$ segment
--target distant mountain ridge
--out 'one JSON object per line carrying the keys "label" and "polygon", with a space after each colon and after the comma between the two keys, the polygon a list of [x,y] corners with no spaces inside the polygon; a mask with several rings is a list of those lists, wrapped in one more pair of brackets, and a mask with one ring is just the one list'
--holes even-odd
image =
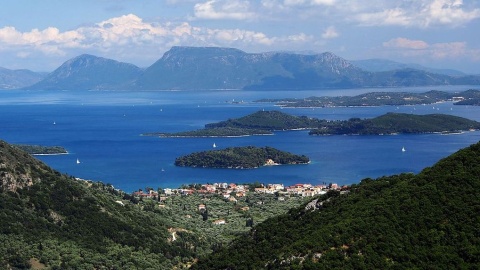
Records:
{"label": "distant mountain ridge", "polygon": [[366,71],[373,72],[378,72],[391,71],[405,69],[411,69],[422,70],[431,73],[453,76],[465,76],[466,74],[460,71],[451,69],[440,69],[425,67],[421,65],[415,64],[406,64],[384,59],[367,59],[365,60],[351,60],[350,62],[356,66]]}
{"label": "distant mountain ridge", "polygon": [[25,87],[41,81],[48,73],[34,72],[26,69],[12,70],[0,67],[0,89],[15,89]]}
{"label": "distant mountain ridge", "polygon": [[354,64],[330,52],[318,54],[301,54],[281,52],[255,53],[248,53],[232,48],[208,47],[173,47],[157,61],[145,70],[133,65],[90,55],[81,55],[66,62],[39,82],[23,89],[66,90],[224,90],[230,89],[241,90],[274,90],[281,89],[288,90],[342,88],[419,86],[442,85],[480,85],[480,75],[454,76],[433,73],[428,71],[409,68],[375,72],[365,71]]}
{"label": "distant mountain ridge", "polygon": [[134,65],[91,55],[83,54],[67,61],[54,71],[46,76],[43,80],[25,88],[35,90],[102,90],[123,89],[140,75],[142,69]]}

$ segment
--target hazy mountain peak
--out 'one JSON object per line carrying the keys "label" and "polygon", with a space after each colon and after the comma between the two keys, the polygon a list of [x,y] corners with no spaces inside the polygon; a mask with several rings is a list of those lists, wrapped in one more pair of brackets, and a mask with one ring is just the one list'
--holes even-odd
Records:
{"label": "hazy mountain peak", "polygon": [[120,62],[115,60],[109,59],[88,54],[83,54],[67,61],[54,71],[47,76],[43,81],[29,87],[27,89],[77,90],[100,89],[124,89],[128,83],[130,83],[138,77],[142,70],[138,67],[132,64]]}

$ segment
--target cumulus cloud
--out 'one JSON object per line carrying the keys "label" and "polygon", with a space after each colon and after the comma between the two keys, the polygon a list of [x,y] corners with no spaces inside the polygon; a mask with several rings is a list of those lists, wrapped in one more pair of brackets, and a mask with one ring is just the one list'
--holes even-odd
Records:
{"label": "cumulus cloud", "polygon": [[334,26],[329,26],[322,34],[322,38],[327,39],[331,39],[335,38],[339,36],[339,34],[335,28]]}
{"label": "cumulus cloud", "polygon": [[469,57],[477,59],[479,55],[478,50],[469,49],[466,42],[435,43],[431,44],[421,40],[412,40],[405,38],[395,38],[383,43],[383,46],[392,50],[391,53],[400,54],[407,57],[415,57],[419,56],[437,60],[442,59],[457,59],[463,57]]}
{"label": "cumulus cloud", "polygon": [[[281,19],[287,15],[290,19],[294,18],[324,20],[336,20],[339,22],[343,22],[347,21],[353,24],[358,24],[362,26],[399,26],[413,28],[425,28],[439,26],[458,27],[477,19],[480,19],[480,10],[477,4],[460,0],[402,0],[396,1],[374,0],[365,1],[363,0],[345,0],[341,1],[335,0],[261,0],[260,2],[250,1],[250,10],[257,12],[254,16],[258,18],[265,14],[277,19]],[[221,1],[219,0],[213,0],[206,3]]]}
{"label": "cumulus cloud", "polygon": [[255,17],[255,13],[250,10],[250,1],[230,0],[210,0],[203,3],[199,3],[195,4],[194,9],[195,18],[204,19],[224,19],[243,20],[250,19]]}
{"label": "cumulus cloud", "polygon": [[287,6],[306,5],[328,5],[326,6],[334,5],[336,2],[336,0],[284,0],[284,4]]}
{"label": "cumulus cloud", "polygon": [[449,26],[454,27],[462,25],[476,19],[480,18],[480,8],[470,9],[465,7],[462,0],[418,0],[416,1],[403,1],[399,3],[392,1],[388,4],[378,5],[378,7],[367,5],[368,7],[357,13],[353,16],[355,20],[366,26],[387,25],[393,25],[424,28],[438,25],[443,26]]}
{"label": "cumulus cloud", "polygon": [[146,22],[141,18],[133,14],[116,17],[88,26],[83,26],[73,30],[63,32],[56,28],[50,27],[43,30],[34,29],[23,33],[13,27],[6,27],[0,28],[0,51],[10,51],[20,57],[28,57],[34,54],[53,55],[61,56],[68,55],[74,56],[87,52],[123,61],[148,59],[150,63],[171,47],[177,45],[212,46],[235,46],[239,47],[260,46],[268,47],[277,40],[281,40],[261,32],[238,29],[215,29],[204,27],[196,27],[187,22],[171,23],[173,22],[157,23]]}
{"label": "cumulus cloud", "polygon": [[388,47],[396,48],[411,49],[417,50],[421,49],[425,49],[429,47],[429,46],[426,42],[419,40],[412,40],[405,38],[395,38],[383,43],[383,46]]}

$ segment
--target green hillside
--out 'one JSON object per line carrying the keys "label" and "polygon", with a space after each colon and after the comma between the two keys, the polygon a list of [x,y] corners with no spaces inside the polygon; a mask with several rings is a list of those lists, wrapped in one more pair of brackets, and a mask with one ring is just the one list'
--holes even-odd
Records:
{"label": "green hillside", "polygon": [[364,135],[387,134],[399,133],[410,134],[444,132],[456,132],[480,128],[480,123],[472,120],[456,116],[441,114],[418,115],[398,113],[388,113],[378,117],[370,119],[364,119],[354,118],[344,121],[332,121],[327,123],[321,128],[310,131],[309,135],[330,135],[357,134]]}
{"label": "green hillside", "polygon": [[194,235],[184,234],[185,238],[179,237],[178,241],[170,242],[166,219],[161,215],[156,215],[129,204],[122,205],[116,201],[127,195],[107,184],[83,181],[58,173],[19,149],[0,140],[0,269],[28,269],[32,263],[45,269],[169,269],[180,262],[180,258],[193,261],[195,254],[192,248],[200,242]]}
{"label": "green hillside", "polygon": [[192,269],[478,269],[480,265],[480,177],[480,142],[441,160],[432,167],[424,169],[419,175],[407,174],[396,175],[377,179],[364,179],[357,185],[352,185],[350,192],[346,194],[330,192],[299,208],[293,209],[287,214],[272,218],[254,227],[247,236],[236,240],[227,248],[199,261]]}
{"label": "green hillside", "polygon": [[[82,180],[57,172],[19,148],[0,141],[0,269],[184,269],[197,259],[231,242],[235,237],[248,231],[251,226],[270,217],[287,212],[290,208],[299,206],[304,202],[304,198],[295,196],[278,200],[275,194],[259,194],[247,191],[235,200],[226,200],[222,193],[204,193],[197,191],[192,195],[184,196],[177,190],[169,197],[160,186],[156,190],[150,187],[145,187],[146,194],[152,190],[159,193],[149,197],[127,193],[116,189],[111,184]],[[199,184],[193,184],[181,188],[192,189],[202,189]],[[221,218],[227,222],[220,226],[213,222]],[[208,214],[198,208],[203,204],[208,210]],[[255,183],[249,187],[252,189],[261,184]]]}
{"label": "green hillside", "polygon": [[279,130],[302,129],[307,129],[319,127],[324,121],[303,116],[294,116],[278,111],[259,111],[248,115],[234,119],[230,119],[216,123],[213,123],[205,125],[206,128],[233,127],[234,128],[258,129],[269,130]]}

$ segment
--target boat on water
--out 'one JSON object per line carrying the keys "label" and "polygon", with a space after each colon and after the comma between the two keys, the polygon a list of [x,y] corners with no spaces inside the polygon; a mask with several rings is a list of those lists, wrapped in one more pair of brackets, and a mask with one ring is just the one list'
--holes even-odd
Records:
{"label": "boat on water", "polygon": [[405,147],[402,147],[402,150],[400,151],[405,152],[406,151]]}
{"label": "boat on water", "polygon": [[77,157],[76,164],[80,164],[81,163]]}
{"label": "boat on water", "polygon": [[213,148],[216,148],[217,147],[215,143],[213,143]]}

